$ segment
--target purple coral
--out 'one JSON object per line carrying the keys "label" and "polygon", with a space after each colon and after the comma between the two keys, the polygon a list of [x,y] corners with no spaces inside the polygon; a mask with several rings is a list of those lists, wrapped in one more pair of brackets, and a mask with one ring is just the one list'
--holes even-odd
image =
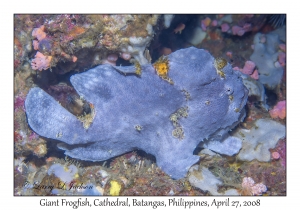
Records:
{"label": "purple coral", "polygon": [[286,165],[286,143],[285,139],[281,140],[280,140],[277,145],[276,147],[276,151],[278,152],[280,156],[280,160],[281,164],[285,169]]}
{"label": "purple coral", "polygon": [[19,109],[20,109],[24,110],[25,96],[24,98],[23,94],[18,95],[20,96],[16,96],[14,103],[14,107],[15,111]]}
{"label": "purple coral", "polygon": [[[44,39],[38,42],[38,50],[42,53],[48,53],[48,54],[50,53],[52,49],[52,45],[49,39],[45,38],[47,39]],[[36,49],[35,47],[34,49]]]}

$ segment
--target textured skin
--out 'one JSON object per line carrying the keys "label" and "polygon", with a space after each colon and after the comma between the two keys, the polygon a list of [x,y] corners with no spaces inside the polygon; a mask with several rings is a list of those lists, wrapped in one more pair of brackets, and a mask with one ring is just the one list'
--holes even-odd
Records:
{"label": "textured skin", "polygon": [[[168,75],[174,82],[174,86],[162,79],[156,74],[152,65],[143,65],[141,77],[131,74],[120,74],[121,66],[117,71],[114,67],[107,65],[98,66],[88,71],[71,77],[71,82],[78,93],[88,101],[94,105],[96,112],[95,120],[86,131],[77,118],[67,111],[45,92],[39,88],[34,88],[30,90],[25,103],[28,122],[32,129],[40,135],[48,138],[60,140],[65,143],[59,147],[66,150],[65,154],[78,159],[96,161],[105,160],[135,149],[141,149],[155,156],[158,166],[168,174],[176,179],[184,177],[190,166],[198,161],[199,157],[192,153],[200,141],[209,138],[220,139],[244,117],[244,106],[247,99],[248,91],[244,86],[238,72],[233,70],[229,64],[223,68],[225,79],[219,76],[213,64],[214,58],[206,51],[192,47],[174,52],[168,56],[170,69]],[[184,130],[184,139],[179,139],[172,136],[173,125],[169,118],[171,114],[175,112],[180,108],[188,106],[188,117],[177,120]],[[142,126],[140,132],[135,128],[136,124]],[[131,72],[127,66],[125,72]],[[188,91],[190,98],[185,95]],[[135,67],[131,67],[133,73]],[[234,97],[229,99],[230,94]]]}

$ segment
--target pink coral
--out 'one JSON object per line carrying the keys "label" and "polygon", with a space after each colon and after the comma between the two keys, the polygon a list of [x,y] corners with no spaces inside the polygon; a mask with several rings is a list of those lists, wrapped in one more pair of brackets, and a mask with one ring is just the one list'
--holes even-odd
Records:
{"label": "pink coral", "polygon": [[241,72],[245,74],[250,75],[250,77],[256,80],[260,79],[259,78],[259,74],[257,70],[258,69],[255,69],[256,64],[254,62],[250,61],[246,61],[244,66],[243,69],[241,69],[238,67],[234,67],[233,70],[241,71]]}
{"label": "pink coral", "polygon": [[254,70],[254,72],[250,75],[251,77],[252,78],[256,80],[260,79],[259,78],[258,70]]}
{"label": "pink coral", "polygon": [[182,31],[183,30],[185,29],[185,24],[181,23],[174,29],[174,33],[177,34],[179,32],[180,35]]}
{"label": "pink coral", "polygon": [[109,54],[106,59],[105,58],[102,62],[102,64],[109,64],[115,66],[116,66],[116,62],[118,58],[118,55],[116,54]]}
{"label": "pink coral", "polygon": [[238,31],[237,35],[239,36],[243,36],[246,31],[243,29],[239,31]]}
{"label": "pink coral", "polygon": [[234,26],[233,25],[232,30],[233,35],[243,36],[243,35],[246,31],[246,30],[238,26]]}
{"label": "pink coral", "polygon": [[248,23],[245,23],[243,26],[243,30],[244,28],[245,32],[253,30],[252,29],[252,25]]}
{"label": "pink coral", "polygon": [[164,55],[168,55],[172,53],[172,50],[170,48],[164,47],[163,47],[160,52],[160,53]]}
{"label": "pink coral", "polygon": [[286,101],[284,100],[285,101],[280,101],[274,106],[272,110],[269,111],[270,116],[274,119],[274,118],[278,118],[283,119],[286,117]]}
{"label": "pink coral", "polygon": [[205,19],[201,21],[201,27],[203,31],[206,31],[207,27],[210,25],[211,21],[212,20],[208,17],[205,18]]}
{"label": "pink coral", "polygon": [[279,49],[283,51],[284,52],[286,52],[286,45],[284,44],[279,44]]}
{"label": "pink coral", "polygon": [[211,26],[215,26],[214,27],[218,25],[218,21],[217,20],[213,20],[211,24]]}
{"label": "pink coral", "polygon": [[131,57],[130,53],[124,52],[120,54],[122,55],[120,57],[124,59],[125,60],[130,60],[131,58]]}
{"label": "pink coral", "polygon": [[33,140],[40,138],[39,137],[39,135],[32,131],[33,132],[29,135],[29,139],[30,141]]}
{"label": "pink coral", "polygon": [[242,70],[242,73],[249,75],[250,75],[252,74],[254,70],[256,65],[255,64],[253,61],[246,61],[244,66]]}
{"label": "pink coral", "polygon": [[252,195],[263,195],[261,194],[267,191],[267,187],[263,184],[261,183],[257,183],[259,184],[255,184],[251,189],[252,189],[251,192],[252,190]]}
{"label": "pink coral", "polygon": [[46,33],[44,32],[44,28],[45,28],[43,24],[42,26],[41,26],[38,28],[34,28],[32,32],[32,36],[36,38],[38,40],[33,40],[33,42],[32,42],[34,50],[38,50],[39,48],[39,42],[44,39],[46,38]]}
{"label": "pink coral", "polygon": [[41,53],[38,51],[35,56],[35,58],[31,61],[31,65],[32,69],[41,71],[44,70],[48,69],[50,66],[52,58],[52,56],[46,56]]}
{"label": "pink coral", "polygon": [[40,41],[46,37],[46,33],[44,32],[44,28],[45,28],[43,24],[42,26],[41,26],[38,28],[34,28],[32,32],[32,36],[36,37],[39,41]]}
{"label": "pink coral", "polygon": [[254,180],[250,177],[244,177],[243,180],[242,185],[243,191],[251,193],[251,195],[263,195],[261,194],[267,191],[267,187],[263,184],[261,183],[255,184]]}
{"label": "pink coral", "polygon": [[32,42],[34,50],[38,50],[39,41],[35,40],[33,40],[33,44]]}
{"label": "pink coral", "polygon": [[250,187],[254,186],[255,182],[254,181],[251,177],[244,177],[243,180],[242,184],[242,188],[252,188]]}
{"label": "pink coral", "polygon": [[279,52],[278,55],[278,62],[279,62],[281,66],[285,66],[286,62],[286,54],[283,52]]}
{"label": "pink coral", "polygon": [[227,23],[223,23],[221,26],[221,31],[223,32],[227,32],[230,28],[230,27]]}
{"label": "pink coral", "polygon": [[25,110],[24,109],[24,108],[25,98],[26,98],[22,93],[17,96],[16,97],[14,103],[14,109],[15,111],[19,109]]}
{"label": "pink coral", "polygon": [[111,62],[116,62],[118,58],[118,55],[116,54],[111,54],[107,56],[107,60]]}
{"label": "pink coral", "polygon": [[72,61],[75,63],[78,59],[76,56],[72,56]]}
{"label": "pink coral", "polygon": [[228,51],[227,50],[226,55],[230,58],[232,58],[232,52]]}
{"label": "pink coral", "polygon": [[280,154],[279,153],[275,151],[276,152],[272,152],[272,154],[271,154],[273,159],[275,159],[276,160],[280,158]]}

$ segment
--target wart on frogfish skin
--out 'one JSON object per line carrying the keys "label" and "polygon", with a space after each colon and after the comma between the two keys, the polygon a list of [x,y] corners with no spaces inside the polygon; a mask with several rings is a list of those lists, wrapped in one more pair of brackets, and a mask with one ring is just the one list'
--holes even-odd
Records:
{"label": "wart on frogfish skin", "polygon": [[161,77],[164,80],[171,84],[172,86],[174,83],[172,79],[168,77],[169,66],[169,62],[167,57],[165,56],[163,56],[159,58],[158,61],[153,64],[153,66],[156,71],[156,72],[160,78]]}
{"label": "wart on frogfish skin", "polygon": [[223,58],[222,58],[218,57],[220,58],[215,58],[214,61],[214,67],[216,68],[217,72],[217,74],[221,76],[221,78],[225,78],[225,74],[222,70],[227,64],[227,60]]}
{"label": "wart on frogfish skin", "polygon": [[182,127],[176,127],[172,132],[172,136],[180,140],[184,139],[184,131]]}
{"label": "wart on frogfish skin", "polygon": [[57,139],[58,138],[62,137],[63,134],[62,131],[59,131],[56,135]]}
{"label": "wart on frogfish skin", "polygon": [[134,63],[136,64],[134,65],[136,70],[135,73],[139,76],[141,76],[142,72],[142,69],[140,64],[138,61]]}
{"label": "wart on frogfish skin", "polygon": [[182,92],[184,93],[186,101],[190,100],[191,99],[191,95],[190,94],[187,90],[183,89]]}
{"label": "wart on frogfish skin", "polygon": [[187,107],[182,107],[178,109],[175,113],[171,114],[169,118],[172,123],[174,128],[175,128],[172,132],[172,136],[180,140],[184,139],[184,131],[178,120],[183,117],[186,118],[188,117],[188,112],[189,108],[186,106]]}
{"label": "wart on frogfish skin", "polygon": [[78,117],[77,118],[83,123],[83,127],[86,129],[88,129],[92,123],[95,117],[96,113],[95,109],[93,104],[89,103],[90,107],[90,111],[89,113],[85,113],[82,115]]}
{"label": "wart on frogfish skin", "polygon": [[140,125],[135,125],[134,127],[138,132],[142,131],[143,127]]}
{"label": "wart on frogfish skin", "polygon": [[210,103],[209,99],[208,101],[207,99],[205,102],[206,105],[209,105]]}

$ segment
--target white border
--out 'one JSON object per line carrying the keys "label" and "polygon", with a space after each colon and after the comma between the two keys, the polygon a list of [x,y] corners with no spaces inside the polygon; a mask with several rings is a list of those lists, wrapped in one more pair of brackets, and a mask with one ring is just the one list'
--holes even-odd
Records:
{"label": "white border", "polygon": [[[237,14],[244,13],[287,13],[287,121],[287,191],[287,196],[281,197],[229,197],[240,202],[250,199],[259,199],[263,202],[260,208],[268,209],[299,208],[298,188],[299,170],[298,150],[300,149],[296,131],[300,129],[297,121],[299,116],[300,103],[299,102],[300,80],[299,57],[300,53],[299,48],[299,14],[298,5],[291,3],[293,1],[263,1],[259,0],[243,1],[226,1],[222,0],[200,1],[170,1],[156,0],[146,1],[129,0],[95,1],[88,0],[80,1],[64,1],[60,0],[40,1],[24,0],[22,1],[4,1],[1,5],[1,17],[0,15],[1,30],[0,34],[1,40],[1,64],[0,70],[2,74],[0,83],[1,103],[1,159],[1,177],[0,186],[1,200],[0,202],[1,208],[6,209],[14,207],[20,207],[23,209],[33,209],[38,208],[41,197],[23,197],[21,198],[13,196],[13,14],[18,13],[117,13],[156,13],[160,14],[173,13],[202,13],[209,14],[233,13]],[[218,199],[224,199],[227,197],[190,197],[189,199],[209,200]],[[171,197],[144,197],[145,199],[156,200],[166,200]],[[54,197],[45,197],[51,200],[58,199]],[[184,209],[179,207],[172,207],[172,209]],[[67,197],[67,199],[76,199],[71,197]],[[95,197],[90,198],[92,201]]]}

